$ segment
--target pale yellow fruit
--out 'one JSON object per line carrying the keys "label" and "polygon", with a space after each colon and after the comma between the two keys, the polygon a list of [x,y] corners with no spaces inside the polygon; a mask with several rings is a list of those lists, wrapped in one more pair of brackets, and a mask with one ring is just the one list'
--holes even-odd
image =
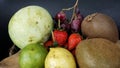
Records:
{"label": "pale yellow fruit", "polygon": [[46,39],[47,41],[51,33],[51,31],[53,28],[53,20],[49,12],[44,8],[39,6],[31,5],[32,6],[27,6],[22,8],[15,13],[10,20],[8,27],[8,29],[9,35],[14,44],[18,46],[18,47],[22,49],[23,48],[27,45],[33,43],[42,42],[42,43],[46,41]]}
{"label": "pale yellow fruit", "polygon": [[45,60],[45,68],[76,68],[76,65],[75,60],[73,56],[67,49],[59,47],[55,48],[50,48],[50,50]]}

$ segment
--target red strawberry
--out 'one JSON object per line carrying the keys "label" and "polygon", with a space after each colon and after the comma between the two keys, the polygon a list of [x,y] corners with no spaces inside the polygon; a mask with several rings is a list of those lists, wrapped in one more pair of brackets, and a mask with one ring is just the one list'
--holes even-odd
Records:
{"label": "red strawberry", "polygon": [[54,29],[53,34],[54,39],[53,40],[58,43],[59,46],[63,46],[66,42],[68,37],[68,35],[66,31],[59,30],[55,30]]}
{"label": "red strawberry", "polygon": [[69,36],[68,41],[68,50],[70,50],[74,49],[77,45],[82,39],[79,33],[73,33]]}
{"label": "red strawberry", "polygon": [[51,46],[53,45],[53,41],[51,40],[49,40],[45,42],[44,45],[47,49]]}

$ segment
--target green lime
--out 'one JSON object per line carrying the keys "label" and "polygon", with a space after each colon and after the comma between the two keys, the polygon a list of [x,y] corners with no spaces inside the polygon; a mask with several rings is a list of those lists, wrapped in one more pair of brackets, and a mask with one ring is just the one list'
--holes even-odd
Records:
{"label": "green lime", "polygon": [[37,43],[32,43],[34,44],[30,44],[23,48],[21,51],[19,59],[20,68],[44,68],[44,63],[46,56],[48,53],[47,49],[42,45]]}

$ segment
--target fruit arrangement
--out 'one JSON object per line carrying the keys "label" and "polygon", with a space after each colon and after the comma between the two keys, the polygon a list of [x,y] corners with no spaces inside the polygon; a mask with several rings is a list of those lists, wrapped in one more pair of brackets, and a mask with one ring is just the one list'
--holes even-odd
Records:
{"label": "fruit arrangement", "polygon": [[[119,35],[117,27],[113,19],[109,16],[105,14],[101,13],[94,13],[89,15],[85,17],[84,18],[82,13],[81,15],[78,5],[78,0],[76,0],[76,2],[74,6],[69,8],[64,8],[53,16],[51,16],[49,12],[44,8],[40,6],[33,5],[22,8],[15,13],[10,20],[9,24],[8,25],[8,32],[11,39],[15,45],[16,46],[20,49],[17,53],[7,58],[3,59],[0,63],[0,68],[51,68],[119,68],[120,66],[120,50]],[[66,13],[70,11],[71,10],[73,10],[73,13],[69,19],[66,14]]]}

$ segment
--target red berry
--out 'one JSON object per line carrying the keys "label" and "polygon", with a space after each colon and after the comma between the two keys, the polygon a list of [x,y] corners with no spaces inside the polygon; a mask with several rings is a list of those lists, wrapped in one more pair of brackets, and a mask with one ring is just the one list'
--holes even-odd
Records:
{"label": "red berry", "polygon": [[49,40],[45,42],[44,45],[47,49],[48,48],[53,45],[53,41],[51,40]]}
{"label": "red berry", "polygon": [[68,36],[68,35],[66,31],[58,30],[54,30],[53,32],[54,40],[59,44],[57,45],[62,46],[66,43]]}
{"label": "red berry", "polygon": [[71,50],[75,48],[82,39],[79,33],[73,33],[69,36],[68,41],[68,50]]}

